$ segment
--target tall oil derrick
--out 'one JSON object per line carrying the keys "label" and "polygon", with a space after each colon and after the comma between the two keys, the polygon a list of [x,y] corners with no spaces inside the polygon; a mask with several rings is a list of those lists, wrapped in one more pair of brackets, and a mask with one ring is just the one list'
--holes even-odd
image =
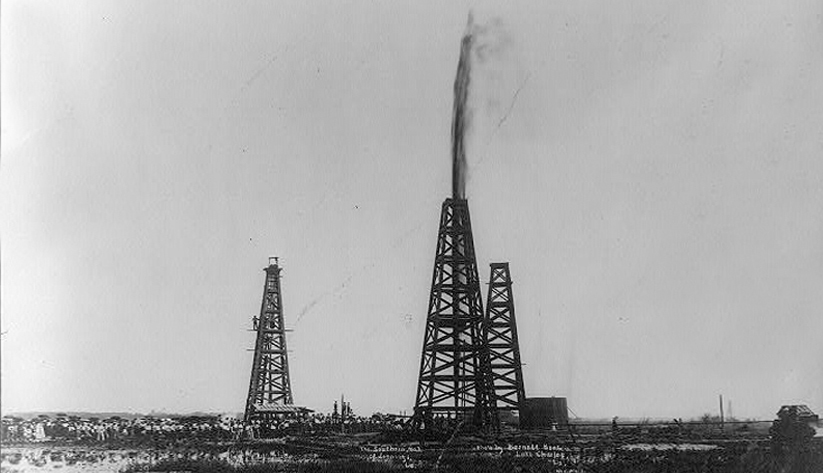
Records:
{"label": "tall oil derrick", "polygon": [[525,397],[519,346],[517,332],[511,276],[508,263],[490,263],[491,270],[485,316],[486,342],[489,351],[490,367],[493,387],[492,393],[497,409],[519,410],[521,402]]}
{"label": "tall oil derrick", "polygon": [[415,407],[415,418],[426,425],[433,417],[446,416],[470,422],[478,426],[489,426],[496,422],[496,413],[490,391],[491,385],[488,351],[484,342],[483,309],[468,204],[464,198],[448,198],[443,202],[422,353]]}
{"label": "tall oil derrick", "polygon": [[245,423],[255,418],[255,411],[270,410],[272,406],[291,406],[293,402],[289,373],[286,340],[286,332],[284,324],[280,278],[281,269],[278,263],[278,258],[269,258],[269,265],[264,270],[266,274],[261,307],[259,316],[254,318],[254,327],[256,338],[250,382],[244,417]]}

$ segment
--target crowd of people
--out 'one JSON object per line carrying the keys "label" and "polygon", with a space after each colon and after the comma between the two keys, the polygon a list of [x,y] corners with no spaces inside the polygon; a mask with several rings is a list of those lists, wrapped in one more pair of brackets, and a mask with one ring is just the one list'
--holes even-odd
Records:
{"label": "crowd of people", "polygon": [[345,418],[313,412],[305,416],[276,418],[265,421],[254,421],[248,424],[235,416],[217,416],[160,417],[148,416],[126,418],[115,416],[102,419],[93,417],[85,418],[60,414],[54,416],[42,415],[27,419],[10,416],[3,417],[0,429],[0,440],[3,444],[49,442],[64,442],[86,444],[127,442],[132,443],[185,440],[210,441],[233,441],[245,439],[275,437],[283,435],[307,435],[337,432],[348,433],[399,431],[404,429],[407,422],[398,416],[375,414],[370,417],[349,416]]}
{"label": "crowd of people", "polygon": [[4,443],[25,443],[55,441],[67,441],[81,443],[102,443],[129,440],[136,441],[184,436],[201,439],[219,440],[232,438],[242,431],[241,422],[236,418],[225,416],[155,417],[150,416],[131,418],[125,418],[114,416],[103,419],[61,415],[54,416],[41,415],[30,419],[8,416],[2,417],[2,429],[0,435]]}
{"label": "crowd of people", "polygon": [[320,413],[315,413],[301,418],[287,418],[273,419],[266,421],[255,421],[244,427],[243,436],[249,438],[259,438],[276,437],[280,435],[312,435],[334,433],[354,434],[372,432],[399,432],[408,429],[410,424],[406,418],[399,416],[376,413],[369,417],[350,415],[344,417],[333,414],[329,415]]}

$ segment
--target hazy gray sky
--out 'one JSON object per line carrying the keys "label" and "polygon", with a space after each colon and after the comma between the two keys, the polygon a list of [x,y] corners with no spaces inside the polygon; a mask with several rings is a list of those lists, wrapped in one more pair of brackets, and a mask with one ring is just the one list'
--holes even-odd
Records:
{"label": "hazy gray sky", "polygon": [[[280,255],[295,402],[324,411],[343,392],[357,413],[408,410],[413,406],[440,207],[451,191],[449,145],[453,78],[470,4],[355,2],[140,1],[106,2],[2,1],[2,161],[0,167],[2,218],[2,412],[26,410],[241,411],[245,402],[253,340],[251,317],[258,311],[268,255]],[[782,403],[799,401],[823,411],[823,6],[819,2],[535,2],[505,9],[475,6],[476,23],[500,19],[507,46],[477,74],[468,192],[481,274],[485,282],[490,261],[511,261],[527,395],[566,395],[579,416],[693,416],[716,411],[719,392],[732,401],[735,416],[771,417]]]}

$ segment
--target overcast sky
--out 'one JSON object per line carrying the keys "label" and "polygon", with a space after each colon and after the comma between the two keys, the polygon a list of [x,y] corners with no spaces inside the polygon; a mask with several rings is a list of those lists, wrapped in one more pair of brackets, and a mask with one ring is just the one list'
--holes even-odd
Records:
{"label": "overcast sky", "polygon": [[823,412],[823,4],[819,2],[538,2],[507,8],[438,3],[141,1],[2,2],[2,160],[0,164],[2,294],[2,410],[242,411],[251,367],[251,318],[259,309],[267,256],[280,255],[294,402],[325,412],[343,392],[358,415],[413,408],[441,201],[451,193],[449,142],[453,84],[462,33],[471,7],[479,25],[496,20],[505,48],[477,71],[473,99],[475,123],[468,144],[470,171],[468,192],[482,281],[494,260],[511,262],[527,396],[564,395],[578,417],[689,417],[717,411],[718,393],[731,401],[734,416],[771,418],[783,403],[801,402]]}

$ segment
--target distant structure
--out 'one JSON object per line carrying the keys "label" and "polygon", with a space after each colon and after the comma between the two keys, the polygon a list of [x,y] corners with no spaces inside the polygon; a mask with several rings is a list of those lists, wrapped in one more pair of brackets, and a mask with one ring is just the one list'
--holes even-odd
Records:
{"label": "distant structure", "polygon": [[344,423],[348,419],[354,417],[353,412],[351,408],[350,402],[346,402],[344,395],[341,394],[340,403],[340,409],[338,414],[338,402],[336,399],[333,404],[332,423]]}
{"label": "distant structure", "polygon": [[508,410],[512,412],[518,412],[525,397],[522,368],[515,316],[515,311],[509,263],[491,263],[489,284],[484,327],[485,331],[484,338],[488,347],[492,382],[492,393],[494,404],[498,410]]}
{"label": "distant structure", "polygon": [[778,419],[789,418],[798,419],[799,421],[814,424],[818,423],[820,419],[818,415],[813,412],[807,405],[783,405],[777,413]]}
{"label": "distant structure", "polygon": [[445,199],[442,205],[439,230],[414,412],[414,416],[418,425],[428,426],[435,417],[445,417],[466,421],[477,426],[489,426],[497,423],[489,361],[489,351],[484,339],[484,317],[468,203],[466,199],[454,197]]}
{"label": "distant structure", "polygon": [[562,428],[568,425],[568,412],[567,399],[564,397],[532,397],[524,399],[521,404],[519,421],[521,429],[546,429],[558,427]]}
{"label": "distant structure", "polygon": [[264,421],[272,418],[299,415],[306,409],[294,406],[290,381],[285,329],[282,305],[282,296],[280,280],[280,269],[277,257],[270,257],[268,266],[264,269],[266,273],[260,314],[253,319],[253,327],[256,334],[254,353],[249,388],[244,417],[246,423],[256,420]]}

